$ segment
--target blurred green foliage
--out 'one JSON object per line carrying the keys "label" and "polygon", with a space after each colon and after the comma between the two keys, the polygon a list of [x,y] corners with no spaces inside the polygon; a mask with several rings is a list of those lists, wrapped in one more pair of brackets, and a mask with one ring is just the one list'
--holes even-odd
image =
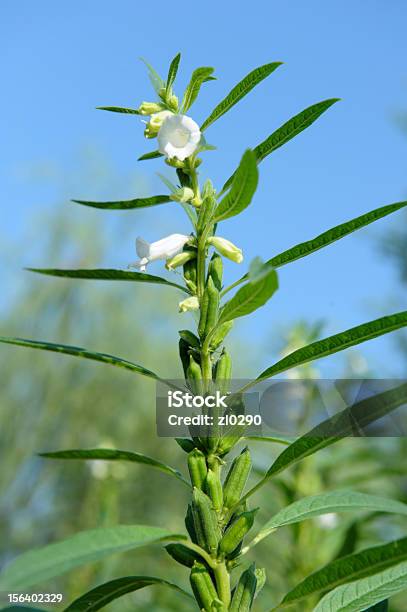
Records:
{"label": "blurred green foliage", "polygon": [[[48,461],[38,458],[35,453],[48,450],[107,446],[146,453],[185,471],[185,456],[173,440],[156,438],[154,384],[128,372],[68,357],[5,347],[0,352],[1,381],[0,442],[1,455],[0,558],[2,564],[20,552],[73,534],[79,530],[118,523],[145,523],[183,531],[183,518],[188,495],[182,484],[143,465]],[[0,330],[8,334],[76,344],[126,357],[169,377],[180,377],[177,352],[177,329],[183,327],[176,312],[177,291],[161,287],[144,287],[127,283],[89,283],[37,277],[21,272],[23,280],[16,284],[14,295],[2,308]],[[303,496],[345,487],[406,500],[407,486],[403,464],[407,450],[405,439],[348,439],[309,459],[263,488],[257,495],[261,511],[256,519],[262,523],[283,506]],[[303,577],[337,556],[403,535],[402,519],[380,515],[359,517],[334,515],[327,519],[312,520],[280,530],[254,550],[257,564],[266,568],[269,580],[256,609],[266,610]],[[40,252],[42,262],[69,267],[97,267],[105,258],[108,243],[132,239],[126,217],[120,217],[113,230],[104,220],[80,222],[63,210],[40,217],[38,227],[46,228],[47,238]],[[51,592],[63,592],[66,603],[97,583],[123,575],[144,574],[162,577],[188,588],[186,569],[176,565],[160,547],[125,554],[68,575],[45,587]],[[108,607],[112,612],[191,610],[190,604],[176,594],[154,586],[123,598]],[[299,323],[282,338],[283,353],[316,338],[321,333],[321,324]],[[258,441],[252,445],[256,470],[252,480],[269,466],[282,447]],[[262,357],[239,349],[239,341],[235,342],[242,372],[246,360]],[[345,376],[355,375],[356,352],[344,364]],[[311,378],[319,373],[306,366],[298,375]],[[314,602],[304,601],[292,610],[308,611]],[[402,612],[404,603],[395,600],[390,610]],[[4,265],[13,260],[14,252],[2,253]],[[144,331],[153,328],[152,337]]]}

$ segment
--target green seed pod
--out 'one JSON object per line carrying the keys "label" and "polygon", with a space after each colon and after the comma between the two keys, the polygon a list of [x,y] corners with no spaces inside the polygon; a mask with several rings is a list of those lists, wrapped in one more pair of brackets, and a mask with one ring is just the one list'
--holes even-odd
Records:
{"label": "green seed pod", "polygon": [[205,325],[204,336],[206,337],[211,330],[215,327],[218,318],[219,304],[219,292],[216,288],[213,281],[211,275],[208,279],[206,288],[205,292],[208,296],[208,304],[206,320]]}
{"label": "green seed pod", "polygon": [[224,339],[233,327],[233,321],[227,321],[218,327],[214,333],[211,340],[210,345],[210,349],[213,351],[217,349],[222,343]]}
{"label": "green seed pod", "polygon": [[187,438],[175,438],[175,440],[184,452],[189,453],[195,448],[195,443],[191,440]]}
{"label": "green seed pod", "polygon": [[207,473],[206,479],[205,486],[206,491],[212,502],[214,509],[218,512],[222,509],[223,505],[223,490],[218,471],[216,471],[209,469]]}
{"label": "green seed pod", "polygon": [[224,504],[228,509],[234,506],[239,502],[249,475],[251,468],[251,458],[249,449],[246,447],[233,461],[224,483]]}
{"label": "green seed pod", "polygon": [[212,605],[213,601],[218,599],[217,592],[210,575],[207,569],[201,563],[195,563],[191,571],[190,578],[190,583],[200,609],[206,612],[212,612]]}
{"label": "green seed pod", "polygon": [[208,308],[209,300],[209,296],[207,290],[205,289],[202,297],[200,301],[200,318],[198,328],[198,333],[201,339],[205,334],[206,325]]}
{"label": "green seed pod", "polygon": [[229,612],[248,612],[250,611],[256,589],[257,580],[253,565],[243,572],[236,588],[234,592],[231,604],[229,608]]}
{"label": "green seed pod", "polygon": [[239,545],[253,525],[255,515],[258,509],[245,512],[239,515],[234,521],[226,530],[219,545],[219,551],[226,555],[231,554]]}
{"label": "green seed pod", "polygon": [[215,211],[216,202],[215,198],[209,195],[203,199],[199,212],[198,220],[197,225],[197,230],[200,232],[205,229],[210,222],[213,217],[214,209]]}
{"label": "green seed pod", "polygon": [[231,358],[228,352],[224,348],[221,355],[216,364],[215,373],[216,386],[221,394],[226,394],[229,390],[229,382],[231,377],[232,367],[232,363]]}
{"label": "green seed pod", "polygon": [[200,347],[200,341],[198,337],[192,332],[189,330],[180,330],[179,333],[180,337],[186,342],[187,342],[190,347],[199,349]]}
{"label": "green seed pod", "polygon": [[193,495],[192,510],[195,530],[199,545],[206,550],[212,555],[216,554],[221,537],[221,533],[218,522],[216,512],[213,507],[212,503],[208,496],[199,489],[194,486]]}
{"label": "green seed pod", "polygon": [[190,384],[192,392],[196,395],[202,395],[203,393],[202,377],[202,373],[200,365],[196,361],[191,354],[189,357],[189,365],[187,369],[187,374],[186,378]]}
{"label": "green seed pod", "polygon": [[201,451],[195,448],[188,456],[188,467],[190,475],[192,485],[197,488],[202,490],[207,476],[207,468],[205,456]]}
{"label": "green seed pod", "polygon": [[198,538],[195,530],[193,517],[193,513],[191,504],[188,504],[187,512],[185,518],[185,526],[188,533],[193,543],[198,544]]}
{"label": "green seed pod", "polygon": [[[184,278],[186,282],[191,284],[196,287],[197,275],[197,263],[196,258],[188,261],[184,264],[183,268],[183,272]],[[192,252],[196,254],[196,248],[188,245],[185,245],[183,251],[184,252]]]}
{"label": "green seed pod", "polygon": [[216,288],[221,291],[222,287],[223,273],[223,262],[222,258],[218,253],[214,253],[211,258],[208,268],[208,278],[211,277],[213,281]]}
{"label": "green seed pod", "polygon": [[176,561],[182,565],[188,567],[192,568],[195,562],[200,562],[201,560],[200,556],[192,550],[181,544],[170,544],[165,547],[168,554]]}

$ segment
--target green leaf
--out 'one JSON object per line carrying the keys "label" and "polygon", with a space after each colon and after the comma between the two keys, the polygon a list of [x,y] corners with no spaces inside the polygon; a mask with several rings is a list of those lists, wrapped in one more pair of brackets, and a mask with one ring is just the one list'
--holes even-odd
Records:
{"label": "green leaf", "polygon": [[106,449],[98,448],[96,449],[79,449],[67,450],[39,453],[41,457],[56,459],[71,460],[95,460],[118,461],[127,461],[146,465],[173,476],[188,486],[190,486],[189,482],[185,479],[179,471],[151,457],[135,452],[112,449]]}
{"label": "green leaf", "polygon": [[235,174],[231,189],[225,197],[221,201],[216,208],[214,220],[216,223],[220,221],[236,215],[243,211],[249,205],[256,190],[258,182],[258,173],[255,155],[251,150],[247,150],[242,157],[240,164]]}
{"label": "green leaf", "polygon": [[[336,442],[353,433],[352,422],[357,422],[359,426],[363,427],[387,414],[406,403],[407,399],[407,382],[394,388],[364,399],[343,410],[322,422],[289,445],[277,458],[267,472],[262,483],[303,459]],[[259,487],[260,482],[256,486],[256,491]]]}
{"label": "green leaf", "polygon": [[171,89],[176,77],[181,57],[181,53],[178,53],[171,62],[167,78],[166,89],[169,93]]}
{"label": "green leaf", "polygon": [[12,606],[5,608],[1,608],[0,612],[47,612],[43,609],[35,608],[23,606]]}
{"label": "green leaf", "polygon": [[121,367],[128,370],[139,373],[147,377],[157,380],[161,380],[159,376],[153,372],[139,365],[124,359],[108,354],[90,351],[86,349],[68,345],[51,343],[42,341],[36,341],[28,339],[7,337],[0,336],[0,342],[2,343],[60,353],[83,358]]}
{"label": "green leaf", "polygon": [[218,323],[220,325],[230,320],[249,314],[265,304],[272,296],[278,287],[278,282],[277,273],[273,270],[268,270],[257,278],[248,282],[242,287],[236,293],[224,306],[221,311]]}
{"label": "green leaf", "polygon": [[156,150],[155,151],[149,152],[142,155],[138,158],[138,161],[150,160],[152,159],[159,158],[163,156],[163,154]]}
{"label": "green leaf", "polygon": [[172,533],[166,529],[143,525],[121,525],[114,527],[100,528],[80,532],[62,541],[50,544],[44,547],[24,553],[12,561],[3,571],[0,577],[0,591],[21,590],[46,581],[53,577],[58,576],[72,569],[101,559],[113,553],[122,552],[151,544],[172,541],[186,540],[186,536]]}
{"label": "green leaf", "polygon": [[170,202],[171,200],[168,195],[160,195],[152,197],[131,199],[131,200],[118,201],[98,202],[73,199],[72,202],[91,207],[96,208],[110,210],[125,210],[150,207]]}
{"label": "green leaf", "polygon": [[407,560],[407,537],[386,544],[369,548],[333,561],[307,577],[284,597],[279,606],[289,605],[313,594],[333,589],[341,585],[369,576]]}
{"label": "green leaf", "polygon": [[[382,317],[312,343],[295,351],[262,372],[250,386],[252,386],[258,381],[272,377],[289,369],[297,367],[303,364],[335,353],[401,328],[407,325],[407,311],[403,311],[395,314]],[[236,295],[245,287],[244,286]]]}
{"label": "green leaf", "polygon": [[156,93],[159,94],[161,90],[165,88],[165,83],[163,80],[149,62],[147,62],[144,58],[140,58],[143,63],[144,63],[148,70],[149,76],[150,81]]}
{"label": "green leaf", "polygon": [[119,598],[128,593],[136,591],[148,586],[157,585],[163,585],[176,591],[191,599],[191,595],[176,585],[163,579],[147,576],[130,576],[116,579],[100,585],[91,590],[77,599],[66,608],[63,612],[94,612],[102,608],[111,602]]}
{"label": "green leaf", "polygon": [[[383,601],[383,598],[388,598],[406,589],[407,587],[407,562],[403,562],[395,566],[374,575],[341,586],[324,596],[314,609],[314,612],[331,612],[333,609],[336,612],[358,612],[378,603]],[[377,612],[386,608],[375,607],[372,609]]]}
{"label": "green leaf", "polygon": [[407,505],[399,501],[363,493],[344,490],[346,491],[336,491],[303,498],[282,509],[264,525],[257,535],[247,548],[251,548],[277,529],[284,526],[300,522],[307,519],[333,512],[346,512],[358,510],[362,510],[372,512],[383,512],[407,515]]}
{"label": "green leaf", "polygon": [[[289,249],[269,259],[266,263],[274,268],[278,268],[309,255],[366,226],[373,222],[382,218],[407,206],[407,201],[400,202],[380,207],[344,223],[334,227],[326,231],[314,238],[305,242],[300,243]],[[234,287],[247,279],[247,274],[234,284]]]}
{"label": "green leaf", "polygon": [[103,280],[110,281],[129,281],[163,285],[176,288],[184,292],[189,293],[187,289],[181,285],[167,280],[161,277],[144,273],[123,270],[107,269],[79,269],[75,270],[43,268],[25,268],[29,271],[45,275],[67,278],[76,279]]}
{"label": "green leaf", "polygon": [[384,600],[384,601],[378,603],[368,608],[365,612],[388,612],[388,600]]}
{"label": "green leaf", "polygon": [[[259,163],[266,157],[274,151],[296,136],[311,125],[315,120],[335,103],[340,100],[337,98],[333,98],[315,104],[307,108],[292,118],[275,131],[269,137],[254,148],[254,152]],[[225,184],[222,191],[226,190],[233,181],[233,174]]]}
{"label": "green leaf", "polygon": [[258,84],[262,81],[281,65],[283,62],[274,62],[259,67],[250,72],[247,76],[234,87],[231,91],[216,107],[210,115],[204,122],[201,127],[201,131],[203,131],[210,125],[227,112],[238,102],[245,96]]}
{"label": "green leaf", "polygon": [[210,67],[200,67],[195,70],[192,74],[191,78],[183,97],[181,108],[184,113],[190,108],[196,99],[199,93],[201,87],[203,83],[207,81],[212,75],[214,68]]}
{"label": "green leaf", "polygon": [[101,107],[96,107],[97,110],[101,110],[118,113],[127,114],[133,114],[140,115],[140,112],[136,109],[114,106],[99,106]]}

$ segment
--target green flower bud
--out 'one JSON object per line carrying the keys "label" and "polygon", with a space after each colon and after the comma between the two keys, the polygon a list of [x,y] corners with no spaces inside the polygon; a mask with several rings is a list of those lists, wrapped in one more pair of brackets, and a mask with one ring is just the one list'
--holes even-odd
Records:
{"label": "green flower bud", "polygon": [[198,310],[199,306],[199,301],[197,297],[196,296],[192,296],[188,298],[187,298],[179,303],[179,312],[181,313],[189,311],[194,311]]}
{"label": "green flower bud", "polygon": [[185,203],[190,202],[194,197],[194,192],[191,188],[187,187],[182,187],[178,189],[174,192],[174,193],[170,195],[170,199],[178,202]]}
{"label": "green flower bud", "polygon": [[207,243],[213,246],[220,253],[229,259],[237,263],[241,263],[243,260],[243,254],[241,249],[240,249],[227,239],[221,237],[213,236],[207,239]]}
{"label": "green flower bud", "polygon": [[209,263],[208,270],[208,276],[211,276],[215,286],[220,292],[222,288],[223,268],[223,261],[220,255],[216,253],[214,253]]}
{"label": "green flower bud", "polygon": [[163,110],[152,114],[150,121],[147,124],[145,129],[144,134],[146,138],[155,138],[157,135],[162,125],[166,118],[174,114],[167,110]]}
{"label": "green flower bud", "polygon": [[142,102],[138,109],[138,112],[142,115],[152,115],[159,112],[164,110],[164,106],[162,104],[153,102],[144,102],[146,101]]}
{"label": "green flower bud", "polygon": [[195,258],[196,258],[196,251],[184,251],[179,253],[173,257],[167,260],[165,265],[168,270],[173,270],[178,267],[183,265],[187,262]]}
{"label": "green flower bud", "polygon": [[177,96],[173,94],[174,95],[171,95],[167,101],[167,104],[171,111],[176,112],[178,111],[179,105],[179,101]]}

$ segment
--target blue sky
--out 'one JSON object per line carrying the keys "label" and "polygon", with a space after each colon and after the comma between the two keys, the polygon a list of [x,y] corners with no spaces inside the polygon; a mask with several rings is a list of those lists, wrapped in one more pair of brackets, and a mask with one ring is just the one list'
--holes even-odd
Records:
{"label": "blue sky", "polygon": [[[342,97],[315,125],[261,163],[261,185],[251,206],[242,216],[224,223],[222,233],[242,247],[248,261],[256,255],[267,258],[334,225],[379,206],[403,199],[407,192],[406,162],[407,140],[394,119],[407,105],[406,24],[407,6],[402,0],[281,1],[231,2],[178,3],[90,0],[65,3],[3,0],[0,30],[2,69],[0,177],[2,206],[2,235],[17,246],[34,213],[54,205],[63,184],[66,197],[125,198],[164,190],[154,173],[163,169],[160,161],[137,164],[136,158],[148,149],[138,118],[107,114],[93,109],[100,104],[137,105],[142,100],[151,98],[151,89],[139,56],[144,56],[165,75],[169,61],[179,50],[183,54],[177,91],[181,92],[195,66],[214,65],[218,80],[205,85],[202,95],[189,114],[201,122],[234,84],[255,66],[281,59],[285,64],[207,132],[207,137],[219,150],[206,154],[203,175],[212,177],[218,187],[229,176],[246,147],[255,145],[295,113],[313,103],[329,97]],[[328,320],[327,334],[390,312],[389,295],[402,297],[396,273],[389,262],[383,260],[375,245],[376,237],[406,219],[400,213],[280,271],[280,290],[271,303],[241,328],[266,347],[273,330],[303,317],[313,320],[323,317]],[[188,231],[188,224],[179,213],[162,207],[141,213],[127,212],[135,233],[154,241],[166,232]],[[83,193],[68,193],[71,186],[77,187],[85,148],[114,167],[118,177],[111,186],[87,180]],[[362,349],[385,373],[391,349],[391,339],[378,339]],[[132,244],[112,244],[110,264],[125,267],[134,257]],[[32,260],[29,245],[24,244],[15,262],[15,274]],[[72,214],[89,219],[104,213],[72,208]],[[230,266],[227,274],[241,276],[242,270]]]}

